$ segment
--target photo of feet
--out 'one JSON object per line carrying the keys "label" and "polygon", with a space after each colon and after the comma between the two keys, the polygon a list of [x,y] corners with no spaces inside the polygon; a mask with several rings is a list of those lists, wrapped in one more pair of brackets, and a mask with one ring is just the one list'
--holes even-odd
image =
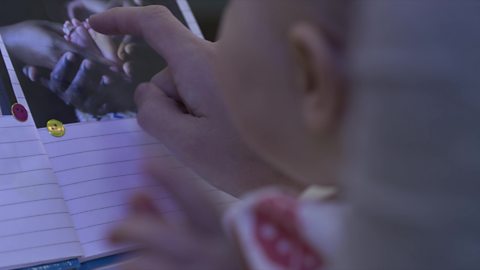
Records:
{"label": "photo of feet", "polygon": [[[147,45],[145,41],[131,36],[107,36],[99,33],[90,27],[88,17],[115,7],[140,6],[155,4],[165,5],[184,23],[176,0],[5,0],[1,3],[10,8],[0,10],[0,33],[5,43],[37,127],[42,129],[50,119],[57,119],[66,124],[91,121],[103,121],[135,117],[136,109],[133,98],[134,91],[139,84],[150,80],[153,75],[165,68],[165,61]],[[8,113],[6,106],[8,98],[0,94],[2,105],[2,114]]]}

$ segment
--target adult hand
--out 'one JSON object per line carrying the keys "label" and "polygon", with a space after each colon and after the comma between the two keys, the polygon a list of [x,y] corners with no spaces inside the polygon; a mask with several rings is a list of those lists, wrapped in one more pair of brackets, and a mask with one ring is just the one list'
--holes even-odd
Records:
{"label": "adult hand", "polygon": [[153,178],[161,184],[179,206],[186,220],[185,224],[170,224],[162,215],[153,201],[146,196],[140,195],[133,200],[131,217],[112,232],[111,238],[114,243],[127,244],[135,244],[143,249],[138,258],[127,265],[125,269],[146,270],[162,269],[177,270],[228,270],[242,269],[240,255],[227,238],[223,232],[219,214],[204,190],[198,186],[199,179],[188,170],[180,169],[174,169],[166,170],[157,166],[151,166],[150,171]]}
{"label": "adult hand", "polygon": [[27,65],[48,68],[52,69],[56,64],[64,53],[68,51],[76,51],[76,48],[67,42],[64,38],[64,34],[62,30],[62,25],[46,21],[26,21],[17,24],[0,28],[0,32],[9,51],[13,57],[19,60]]}
{"label": "adult hand", "polygon": [[39,70],[33,67],[27,67],[23,70],[30,79],[41,83],[53,92],[67,104],[73,106],[80,111],[97,116],[101,116],[107,113],[114,112],[136,111],[133,99],[134,90],[136,85],[120,73],[112,72],[109,67],[97,62],[91,60],[85,59],[78,55],[69,52],[64,54],[47,77],[39,73],[33,73],[32,70]]}
{"label": "adult hand", "polygon": [[141,37],[167,61],[168,69],[156,74],[151,81],[138,87],[136,93],[136,101],[139,113],[138,118],[140,125],[163,143],[182,161],[212,184],[221,189],[234,195],[239,195],[256,188],[272,184],[280,184],[295,185],[291,181],[270,167],[247,147],[233,127],[219,96],[218,82],[214,70],[214,64],[216,53],[216,45],[197,37],[179,22],[168,9],[162,6],[150,6],[130,8],[114,8],[102,14],[91,17],[89,21],[92,28],[101,33],[115,35],[130,35]]}

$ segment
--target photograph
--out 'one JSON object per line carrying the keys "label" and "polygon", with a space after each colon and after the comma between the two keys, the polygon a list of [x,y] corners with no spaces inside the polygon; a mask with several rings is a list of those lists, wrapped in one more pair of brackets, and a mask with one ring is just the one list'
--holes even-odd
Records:
{"label": "photograph", "polygon": [[[135,117],[137,111],[133,98],[136,87],[143,82],[149,81],[153,75],[165,68],[166,62],[143,40],[130,36],[107,36],[97,32],[90,27],[88,17],[115,7],[143,6],[157,4],[163,5],[169,8],[175,16],[186,23],[175,0],[5,0],[1,4],[10,8],[0,10],[0,34],[4,41],[23,90],[37,128],[44,128],[49,120],[56,119],[65,124],[94,121],[105,121]],[[8,114],[8,95],[1,93],[2,114]]]}
{"label": "photograph", "polygon": [[3,55],[0,55],[0,69],[0,116],[11,115],[11,107],[16,101],[16,100],[11,82],[3,57]]}

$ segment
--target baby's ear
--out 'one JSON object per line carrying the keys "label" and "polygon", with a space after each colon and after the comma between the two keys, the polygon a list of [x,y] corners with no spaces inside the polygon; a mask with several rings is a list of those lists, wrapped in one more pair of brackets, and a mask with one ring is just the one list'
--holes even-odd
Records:
{"label": "baby's ear", "polygon": [[339,124],[340,116],[342,111],[343,97],[342,89],[343,77],[339,68],[339,64],[341,61],[338,49],[333,46],[327,35],[315,26],[307,23],[299,23],[290,28],[289,37],[290,46],[295,57],[294,63],[298,78],[298,87],[295,89],[300,89],[303,102],[303,117],[307,129],[316,134],[323,134],[331,132]]}

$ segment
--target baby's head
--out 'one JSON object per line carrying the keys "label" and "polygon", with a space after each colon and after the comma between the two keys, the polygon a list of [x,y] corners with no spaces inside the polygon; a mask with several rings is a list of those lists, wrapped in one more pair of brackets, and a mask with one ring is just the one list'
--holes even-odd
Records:
{"label": "baby's head", "polygon": [[339,144],[340,138],[339,134],[344,106],[344,87],[343,60],[346,26],[346,13],[345,0],[233,0],[225,16],[219,46],[219,61],[218,66],[222,81],[225,101],[234,121],[244,138],[260,155],[295,179],[306,183],[333,184],[336,180],[340,149]]}

